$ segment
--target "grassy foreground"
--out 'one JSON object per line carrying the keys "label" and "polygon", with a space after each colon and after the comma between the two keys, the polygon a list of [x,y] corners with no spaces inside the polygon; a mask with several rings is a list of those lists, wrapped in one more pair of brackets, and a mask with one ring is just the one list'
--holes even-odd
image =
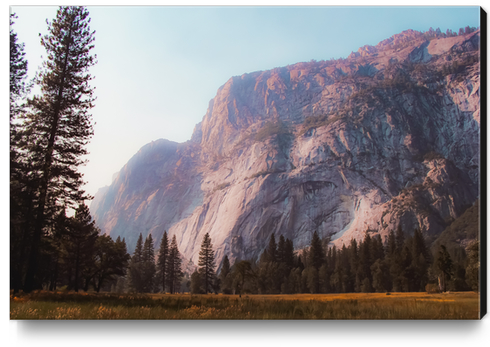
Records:
{"label": "grassy foreground", "polygon": [[479,297],[477,293],[469,292],[437,294],[417,293],[392,293],[388,296],[384,293],[318,294],[272,295],[245,295],[240,298],[236,295],[144,294],[61,293],[38,292],[10,296],[10,319],[20,320],[47,319],[219,319],[479,319]]}

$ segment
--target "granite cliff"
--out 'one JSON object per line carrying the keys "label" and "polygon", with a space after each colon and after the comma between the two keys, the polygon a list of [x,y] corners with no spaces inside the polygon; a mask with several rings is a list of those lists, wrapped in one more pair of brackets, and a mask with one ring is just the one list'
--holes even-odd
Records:
{"label": "granite cliff", "polygon": [[91,205],[92,213],[102,231],[114,237],[125,237],[131,252],[139,235],[151,233],[157,246],[165,229],[178,239],[180,252],[196,264],[202,237],[209,231],[219,264],[225,253],[232,259],[257,257],[263,251],[272,233],[290,238],[297,249],[308,245],[315,230],[339,247],[353,238],[361,239],[366,231],[380,234],[383,238],[400,224],[408,234],[419,227],[428,239],[434,239],[479,196],[480,134],[480,30],[466,35],[447,37],[408,30],[372,46],[364,46],[345,59],[304,63],[232,77],[218,91],[201,123],[197,125],[190,141],[179,144],[165,140],[155,141],[143,147],[120,171],[111,185],[100,190]]}

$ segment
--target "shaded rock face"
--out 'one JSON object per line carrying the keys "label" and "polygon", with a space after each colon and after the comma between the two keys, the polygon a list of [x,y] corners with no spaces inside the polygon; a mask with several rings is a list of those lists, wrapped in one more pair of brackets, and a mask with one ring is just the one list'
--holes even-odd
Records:
{"label": "shaded rock face", "polygon": [[315,230],[324,238],[331,237],[331,243],[340,246],[353,238],[362,239],[367,231],[384,237],[400,224],[407,234],[419,227],[428,238],[435,238],[453,220],[475,201],[479,194],[480,92],[479,31],[463,36],[427,40],[420,32],[406,31],[382,42],[376,46],[365,46],[345,60],[300,63],[286,67],[231,78],[218,91],[201,123],[197,125],[191,140],[182,145],[161,139],[143,147],[120,172],[111,186],[96,194],[91,210],[100,228],[113,237],[124,236],[132,252],[140,232],[145,238],[150,232],[158,244],[164,231],[176,236],[183,255],[196,264],[202,239],[206,232],[210,234],[219,265],[226,253],[232,260],[258,257],[266,246],[271,235],[289,237],[297,250],[308,245]]}

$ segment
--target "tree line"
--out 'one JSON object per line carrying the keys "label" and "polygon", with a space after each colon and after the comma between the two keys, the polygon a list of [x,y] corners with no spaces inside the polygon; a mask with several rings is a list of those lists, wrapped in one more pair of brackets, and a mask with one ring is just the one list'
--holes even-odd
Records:
{"label": "tree line", "polygon": [[155,259],[153,238],[150,233],[143,242],[142,234],[140,234],[132,257],[128,267],[127,277],[121,280],[126,281],[126,286],[119,289],[121,291],[125,291],[143,293],[164,292],[168,292],[172,294],[180,291],[182,278],[184,274],[182,268],[182,257],[178,249],[176,237],[175,234],[169,244],[168,234],[165,230],[158,251],[158,255]]}
{"label": "tree line", "polygon": [[395,231],[391,231],[384,243],[378,233],[372,237],[370,232],[366,232],[364,239],[358,242],[353,238],[348,245],[328,247],[329,239],[321,240],[317,232],[313,233],[310,245],[295,253],[292,241],[281,235],[277,243],[273,233],[268,245],[258,260],[236,260],[232,267],[227,256],[224,257],[219,275],[208,274],[200,260],[200,267],[191,276],[191,292],[196,294],[210,291],[232,294],[252,293],[261,294],[327,293],[378,292],[405,292],[461,290],[478,290],[478,242],[474,241],[465,249],[461,248],[458,256],[451,257],[445,246],[441,245],[433,256],[420,230],[416,229],[412,236],[406,236],[400,227]]}

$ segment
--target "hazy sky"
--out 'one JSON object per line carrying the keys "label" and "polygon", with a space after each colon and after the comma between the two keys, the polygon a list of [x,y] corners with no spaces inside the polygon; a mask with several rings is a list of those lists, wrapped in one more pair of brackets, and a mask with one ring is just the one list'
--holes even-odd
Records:
{"label": "hazy sky", "polygon": [[[479,26],[479,7],[219,7],[137,7],[87,6],[91,16],[91,28],[96,31],[94,52],[98,58],[98,64],[91,69],[97,101],[92,113],[95,123],[95,135],[89,147],[89,164],[82,169],[88,182],[85,189],[93,195],[100,187],[111,184],[111,179],[143,145],[160,138],[181,142],[189,140],[195,126],[206,113],[209,101],[215,96],[217,89],[231,77],[259,70],[265,70],[305,61],[345,57],[365,44],[372,45],[406,29],[425,31],[431,27],[456,31],[462,26]],[[58,7],[12,6],[10,10],[18,15],[14,28],[20,42],[24,42],[31,77],[42,63],[41,55],[45,53],[39,42],[39,35],[47,32],[46,19],[53,20]]]}

